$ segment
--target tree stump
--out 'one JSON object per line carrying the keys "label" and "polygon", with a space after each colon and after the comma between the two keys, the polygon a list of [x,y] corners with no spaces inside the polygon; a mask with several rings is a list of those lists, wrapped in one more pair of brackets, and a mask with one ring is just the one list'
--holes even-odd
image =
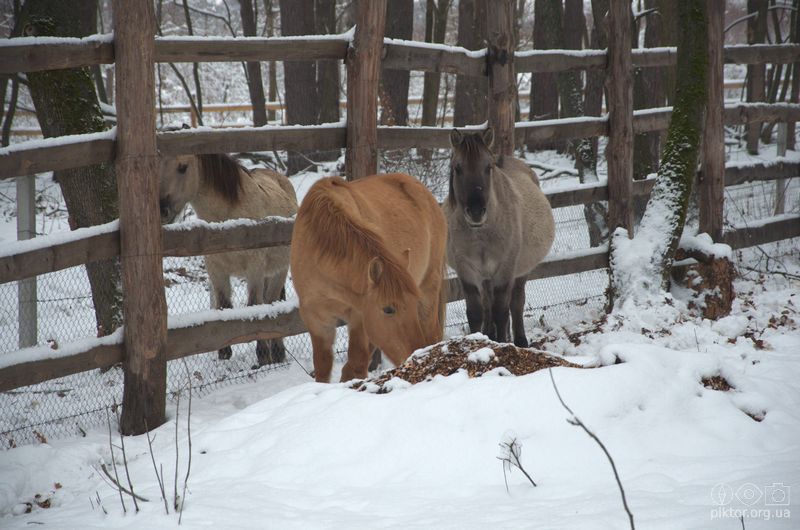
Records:
{"label": "tree stump", "polygon": [[703,317],[714,320],[727,316],[730,312],[735,294],[733,283],[735,272],[732,262],[726,257],[717,256],[704,254],[696,250],[689,251],[679,248],[676,253],[676,260],[682,260],[690,257],[695,259],[698,263],[682,267],[673,267],[673,279],[696,293],[695,301],[689,303],[689,307],[700,309]]}

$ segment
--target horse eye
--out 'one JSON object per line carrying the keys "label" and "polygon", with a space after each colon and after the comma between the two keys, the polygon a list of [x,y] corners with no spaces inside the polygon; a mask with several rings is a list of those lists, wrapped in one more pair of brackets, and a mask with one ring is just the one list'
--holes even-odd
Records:
{"label": "horse eye", "polygon": [[460,165],[456,165],[454,168],[455,172],[460,175],[462,171],[462,169]]}
{"label": "horse eye", "polygon": [[396,310],[394,307],[391,306],[387,306],[383,308],[383,312],[388,315],[391,315],[395,314]]}
{"label": "horse eye", "polygon": [[487,165],[484,170],[485,175],[486,174],[489,174],[491,170],[491,166],[489,166]]}
{"label": "horse eye", "polygon": [[185,174],[188,168],[188,165],[184,163],[180,163],[178,167],[178,172],[182,174]]}

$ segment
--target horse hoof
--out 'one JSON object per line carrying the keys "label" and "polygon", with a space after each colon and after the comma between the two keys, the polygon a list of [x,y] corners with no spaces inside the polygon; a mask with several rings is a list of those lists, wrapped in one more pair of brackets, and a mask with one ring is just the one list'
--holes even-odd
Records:
{"label": "horse hoof", "polygon": [[230,346],[218,350],[218,359],[221,360],[227,360],[231,359],[232,355],[232,350]]}
{"label": "horse hoof", "polygon": [[514,343],[516,347],[523,348],[527,348],[529,347],[529,343],[526,337],[522,336],[523,337],[518,337],[514,339]]}
{"label": "horse hoof", "polygon": [[286,357],[285,348],[281,341],[271,341],[267,342],[261,341],[257,341],[256,353],[259,366],[264,366],[268,364],[284,363]]}

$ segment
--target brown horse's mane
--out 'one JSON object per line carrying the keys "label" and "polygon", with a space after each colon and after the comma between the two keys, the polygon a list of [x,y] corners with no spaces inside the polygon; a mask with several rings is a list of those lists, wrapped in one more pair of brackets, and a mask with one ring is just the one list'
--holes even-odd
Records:
{"label": "brown horse's mane", "polygon": [[355,215],[350,214],[349,207],[337,198],[332,188],[346,186],[345,180],[336,177],[322,180],[310,189],[303,201],[298,212],[298,218],[304,218],[305,222],[315,227],[311,232],[315,235],[315,242],[321,255],[339,262],[356,260],[366,273],[368,262],[376,256],[382,259],[384,266],[379,286],[381,297],[388,300],[397,299],[401,294],[410,292],[419,295],[418,287],[406,268],[400,264],[397,258],[385,245],[382,237]]}
{"label": "brown horse's mane", "polygon": [[197,156],[199,161],[201,178],[204,185],[209,186],[226,200],[229,204],[237,204],[240,198],[239,193],[242,186],[242,171],[249,174],[250,172],[227,154],[202,154]]}

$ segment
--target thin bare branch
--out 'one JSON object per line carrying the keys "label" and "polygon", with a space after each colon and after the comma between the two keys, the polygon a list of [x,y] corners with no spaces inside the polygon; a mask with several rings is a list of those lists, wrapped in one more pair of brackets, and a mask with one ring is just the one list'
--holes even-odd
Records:
{"label": "thin bare branch", "polygon": [[[137,497],[134,492],[134,489],[130,475],[128,463],[126,453],[124,441],[124,436],[120,434],[120,442],[123,458],[124,469],[125,469],[127,480],[130,490],[129,494],[130,494],[133,500],[136,512],[139,513],[139,508],[137,500]],[[119,425],[120,420],[119,407],[116,407],[116,416]]]}
{"label": "thin bare branch", "polygon": [[110,473],[103,462],[100,467],[106,477],[110,480],[113,485],[122,492],[127,494],[136,500],[139,500],[143,502],[149,502],[149,499],[146,498],[127,489],[116,481]]}
{"label": "thin bare branch", "polygon": [[144,420],[145,424],[146,436],[148,442],[149,450],[150,455],[154,470],[160,489],[162,499],[164,503],[165,510],[167,515],[169,514],[167,499],[166,499],[163,481],[163,472],[160,477],[158,470],[155,460],[154,453],[152,447],[152,441],[151,441],[149,428],[146,419]]}
{"label": "thin bare branch", "polygon": [[[115,484],[120,485],[119,477],[115,460],[112,439],[112,430],[111,428],[110,415],[107,407],[106,412],[108,428],[109,438],[109,446],[111,454],[111,458],[115,479],[116,477]],[[121,488],[118,487],[118,491],[121,504],[123,509],[123,513],[127,513],[126,505],[125,505],[123,497]]]}
{"label": "thin bare branch", "polygon": [[558,389],[552,372],[552,368],[548,369],[550,375],[551,381],[557,397],[563,407],[572,417],[566,421],[573,425],[581,427],[600,447],[605,454],[611,465],[614,475],[616,481],[620,491],[624,508],[628,516],[631,530],[635,530],[634,519],[633,515],[628,506],[624,489],[622,484],[614,461],[607,449],[597,436],[590,430],[586,426],[574,413],[564,401],[561,396]]}

